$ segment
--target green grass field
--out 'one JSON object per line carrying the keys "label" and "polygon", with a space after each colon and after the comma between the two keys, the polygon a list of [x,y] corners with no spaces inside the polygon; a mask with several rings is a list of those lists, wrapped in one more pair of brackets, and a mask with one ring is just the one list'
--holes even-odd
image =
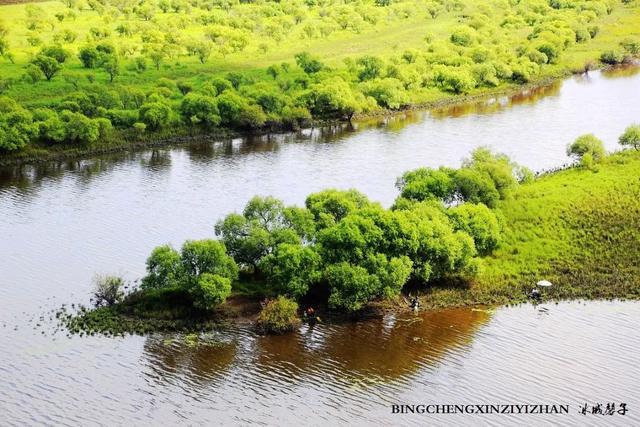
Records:
{"label": "green grass field", "polygon": [[[12,121],[0,122],[0,151],[5,154],[36,146],[48,150],[57,145],[74,152],[101,150],[128,132],[138,136],[145,131],[152,135],[187,126],[207,133],[218,127],[246,130],[302,127],[312,119],[345,119],[361,113],[372,113],[434,103],[458,97],[506,90],[597,66],[603,52],[612,51],[606,62],[627,61],[640,54],[640,4],[611,0],[542,2],[534,0],[516,2],[453,0],[366,0],[344,3],[331,0],[235,3],[218,1],[150,0],[141,3],[124,0],[64,0],[66,1],[0,5],[0,95],[5,97],[0,106],[4,113],[28,110],[21,128]],[[67,110],[90,119],[87,126],[101,129],[78,134],[72,131],[82,117],[64,114]],[[52,47],[62,48],[66,56],[46,66],[54,69],[48,76],[40,57],[53,60]],[[97,57],[91,62],[81,61],[77,54],[88,47]],[[46,108],[34,117],[28,116],[39,108]],[[310,54],[305,58],[295,57],[302,52]],[[107,119],[116,130],[104,126]],[[17,101],[17,107],[5,99]],[[191,108],[182,108],[190,100]],[[102,119],[102,124],[90,120]]]}
{"label": "green grass field", "polygon": [[484,260],[484,266],[478,279],[467,289],[436,288],[425,299],[426,305],[437,306],[486,304],[500,304],[523,301],[538,280],[546,279],[555,284],[547,293],[550,298],[563,299],[640,298],[640,204],[640,152],[631,150],[611,155],[597,172],[581,168],[573,168],[541,177],[532,183],[519,186],[507,200],[501,202],[498,208],[505,220],[504,240],[499,248]]}

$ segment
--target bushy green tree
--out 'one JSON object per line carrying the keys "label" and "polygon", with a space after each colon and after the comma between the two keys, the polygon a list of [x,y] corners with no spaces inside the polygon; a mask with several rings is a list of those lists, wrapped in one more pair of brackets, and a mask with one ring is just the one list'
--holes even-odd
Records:
{"label": "bushy green tree", "polygon": [[464,203],[447,210],[447,214],[453,223],[454,229],[463,231],[472,237],[476,248],[479,254],[485,255],[493,251],[498,245],[500,241],[501,227],[495,213],[483,204]]}
{"label": "bushy green tree", "polygon": [[636,124],[630,126],[625,129],[624,133],[620,136],[618,141],[621,146],[628,147],[626,146],[632,147],[637,150],[640,149],[640,124]]}
{"label": "bushy green tree", "polygon": [[181,266],[192,285],[199,276],[205,273],[213,274],[233,280],[237,279],[238,275],[238,268],[236,263],[232,257],[228,255],[224,243],[216,240],[208,239],[203,240],[187,241],[183,244],[181,251]]}
{"label": "bushy green tree", "polygon": [[577,158],[584,167],[591,167],[595,164],[599,163],[606,155],[603,142],[592,134],[586,134],[579,137],[571,144],[567,147],[567,155]]}
{"label": "bushy green tree", "polygon": [[221,118],[219,114],[218,105],[215,98],[194,93],[189,93],[184,98],[180,106],[180,114],[185,122],[193,124],[201,124],[208,127],[216,126],[221,123]]}
{"label": "bushy green tree", "polygon": [[31,62],[34,65],[40,70],[45,77],[48,82],[62,69],[62,65],[54,58],[40,54],[35,57]]}
{"label": "bushy green tree", "polygon": [[354,189],[348,190],[327,189],[320,192],[309,195],[305,202],[307,208],[313,216],[319,227],[324,227],[332,225],[344,218],[351,212],[364,207],[371,203],[365,195]]}
{"label": "bushy green tree", "polygon": [[171,115],[171,107],[162,102],[147,102],[140,107],[139,115],[141,120],[152,130],[156,130],[165,127],[170,123]]}
{"label": "bushy green tree", "polygon": [[84,114],[65,110],[60,115],[61,120],[64,122],[65,130],[66,140],[70,142],[74,142],[90,144],[96,141],[100,135],[100,128],[97,122],[85,116]]}
{"label": "bushy green tree", "polygon": [[396,187],[401,191],[401,197],[411,200],[420,201],[431,199],[437,199],[445,201],[450,201],[454,195],[456,188],[454,178],[453,180],[454,171],[450,169],[441,167],[440,169],[421,168],[406,172],[400,177],[396,183]]}
{"label": "bushy green tree", "polygon": [[184,273],[182,266],[180,253],[174,249],[169,245],[164,245],[155,248],[147,259],[146,264],[147,274],[142,280],[141,285],[142,289],[153,289],[171,287],[180,285],[180,281],[183,277]]}
{"label": "bushy green tree", "polygon": [[298,66],[303,69],[306,74],[313,74],[318,72],[322,70],[324,66],[317,58],[313,57],[310,53],[306,52],[302,52],[295,55],[295,59]]}
{"label": "bushy green tree", "polygon": [[312,114],[317,117],[326,118],[345,118],[350,120],[354,114],[362,111],[365,104],[365,101],[361,95],[352,89],[348,83],[338,76],[313,85],[309,89],[302,98]]}
{"label": "bushy green tree", "polygon": [[224,303],[231,293],[232,288],[231,279],[218,274],[202,273],[197,279],[190,292],[194,300],[194,306],[201,309],[210,310],[214,308],[220,304]]}
{"label": "bushy green tree", "polygon": [[5,98],[0,98],[0,151],[13,151],[21,149],[29,143],[33,137],[37,135],[38,131],[37,125],[33,123],[33,118],[30,112],[20,107],[12,100]]}
{"label": "bushy green tree", "polygon": [[319,281],[321,277],[320,266],[321,268],[321,259],[315,250],[311,247],[298,244],[282,243],[277,246],[274,252],[262,258],[260,262],[260,269],[266,277],[267,281],[274,285],[281,292],[294,298],[299,298],[305,295],[309,290],[311,285]]}

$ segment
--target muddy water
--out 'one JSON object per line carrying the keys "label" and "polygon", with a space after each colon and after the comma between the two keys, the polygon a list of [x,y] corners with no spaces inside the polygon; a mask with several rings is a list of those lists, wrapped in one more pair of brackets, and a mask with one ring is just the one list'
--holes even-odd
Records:
{"label": "muddy water", "polygon": [[[390,318],[357,324],[325,325],[302,329],[294,338],[263,338],[242,327],[201,337],[163,336],[116,338],[51,336],[47,310],[75,302],[87,302],[89,282],[94,273],[121,273],[130,280],[141,276],[144,260],[153,246],[169,242],[179,245],[186,238],[211,237],[216,219],[239,208],[254,194],[271,194],[291,203],[302,203],[307,193],[327,187],[355,187],[388,205],[395,198],[394,179],[404,171],[417,166],[457,165],[474,146],[490,145],[537,171],[566,163],[565,145],[584,132],[595,132],[611,150],[626,124],[640,121],[640,74],[632,70],[616,76],[595,73],[521,95],[426,113],[413,113],[383,121],[269,137],[251,138],[45,165],[0,169],[0,424],[112,424],[239,423],[284,424],[293,409],[302,424],[332,423],[355,419],[365,423],[426,423],[424,416],[392,416],[389,405],[396,403],[568,403],[575,409],[579,401],[626,401],[632,409],[626,418],[610,418],[637,424],[639,372],[633,355],[640,342],[640,307],[633,303],[600,303],[553,305],[546,315],[528,307],[498,310],[495,314],[462,310],[415,318]],[[437,417],[438,424],[472,424],[474,417]],[[486,416],[486,423],[508,424],[522,419]],[[585,419],[573,416],[557,422],[582,423]]]}

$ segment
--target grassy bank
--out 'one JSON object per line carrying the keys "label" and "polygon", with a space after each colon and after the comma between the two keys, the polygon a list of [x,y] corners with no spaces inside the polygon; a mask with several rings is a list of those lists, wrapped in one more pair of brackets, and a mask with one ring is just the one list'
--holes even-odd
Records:
{"label": "grassy bank", "polygon": [[640,294],[640,206],[640,153],[632,150],[611,155],[595,172],[581,168],[572,168],[540,177],[533,182],[519,186],[507,200],[501,201],[497,209],[504,216],[505,228],[503,241],[494,253],[483,260],[483,268],[478,278],[467,289],[436,287],[425,295],[423,301],[425,307],[439,307],[482,304],[502,304],[526,301],[526,295],[538,280],[546,279],[556,284],[546,294],[553,299],[580,299],[639,298]]}
{"label": "grassy bank", "polygon": [[303,3],[296,2],[221,4],[201,1],[87,2],[68,1],[0,6],[0,95],[0,156],[20,162],[53,156],[112,151],[154,142],[168,134],[183,135],[185,127],[195,134],[218,133],[220,128],[247,131],[296,128],[317,120],[342,120],[355,116],[455,101],[460,98],[513,90],[525,84],[535,84],[606,63],[627,61],[640,53],[640,7],[637,2],[597,1],[535,2],[415,0]]}

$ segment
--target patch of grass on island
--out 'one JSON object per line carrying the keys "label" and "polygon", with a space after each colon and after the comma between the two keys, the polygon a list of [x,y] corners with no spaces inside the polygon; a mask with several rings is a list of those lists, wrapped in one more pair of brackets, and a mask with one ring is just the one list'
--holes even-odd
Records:
{"label": "patch of grass on island", "polygon": [[497,209],[504,218],[505,228],[501,245],[489,256],[484,259],[482,271],[469,288],[433,288],[425,299],[427,305],[440,306],[479,304],[500,304],[526,301],[526,296],[538,280],[546,279],[555,284],[545,294],[554,299],[597,299],[624,298],[637,299],[640,295],[640,152],[633,150],[612,154],[594,170],[577,167],[538,177],[534,182],[520,185],[507,200],[501,201]]}

